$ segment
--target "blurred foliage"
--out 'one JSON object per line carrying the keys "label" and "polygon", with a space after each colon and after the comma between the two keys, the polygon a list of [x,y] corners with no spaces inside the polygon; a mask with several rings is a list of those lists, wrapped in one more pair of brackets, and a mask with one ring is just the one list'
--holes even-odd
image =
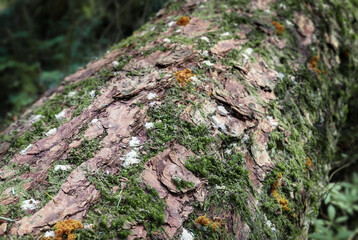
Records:
{"label": "blurred foliage", "polygon": [[358,213],[358,174],[354,173],[351,182],[331,183],[328,187],[329,191],[324,201],[325,211],[319,219],[314,219],[315,230],[314,234],[310,234],[310,238],[316,240],[335,240],[358,239],[358,220],[356,216]]}
{"label": "blurred foliage", "polygon": [[24,107],[34,101],[41,94],[48,89],[57,85],[67,75],[73,72],[90,60],[104,52],[110,45],[131,34],[134,30],[147,21],[149,16],[160,9],[167,0],[105,0],[101,1],[89,0],[54,0],[50,1],[42,0],[0,0],[0,115],[0,128],[5,126],[13,116],[19,114]]}
{"label": "blurred foliage", "polygon": [[[330,183],[327,188],[327,193],[320,209],[320,214],[318,218],[313,219],[314,227],[314,232],[310,235],[310,239],[319,240],[352,240],[358,239],[358,101],[355,100],[358,98],[358,81],[353,86],[352,95],[348,103],[348,113],[345,125],[340,131],[340,137],[338,143],[338,150],[336,160],[332,162],[332,169],[330,175]],[[358,69],[354,68],[353,74],[357,74]]]}

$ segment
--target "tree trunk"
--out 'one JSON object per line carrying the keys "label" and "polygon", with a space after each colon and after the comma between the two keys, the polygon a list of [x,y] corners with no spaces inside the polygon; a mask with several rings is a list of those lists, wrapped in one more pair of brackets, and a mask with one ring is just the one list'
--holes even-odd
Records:
{"label": "tree trunk", "polygon": [[[44,236],[70,234],[64,230],[67,224],[80,239],[174,239],[279,239],[306,239],[311,217],[316,215],[327,179],[341,125],[347,113],[346,106],[354,82],[357,51],[356,31],[356,7],[347,0],[341,2],[320,0],[310,3],[283,3],[267,0],[255,0],[248,4],[239,0],[212,1],[190,0],[176,2],[172,1],[149,22],[131,37],[119,43],[102,59],[66,78],[56,90],[47,92],[16,122],[3,133],[0,149],[1,217],[0,233],[20,239],[40,238]],[[83,225],[77,222],[59,222],[66,219],[79,220]],[[50,231],[57,222],[55,234]]]}

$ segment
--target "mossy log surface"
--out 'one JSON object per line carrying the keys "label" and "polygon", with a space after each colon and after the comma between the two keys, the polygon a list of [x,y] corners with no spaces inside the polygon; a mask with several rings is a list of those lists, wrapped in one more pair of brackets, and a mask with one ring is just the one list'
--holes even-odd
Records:
{"label": "mossy log surface", "polygon": [[255,0],[249,3],[242,0],[189,0],[185,1],[171,1],[149,22],[127,39],[114,46],[108,54],[72,75],[65,78],[61,86],[46,93],[15,122],[2,133],[0,149],[0,216],[7,219],[0,222],[0,233],[3,237],[11,235],[15,239],[40,239],[58,222],[65,219],[80,220],[84,227],[73,231],[79,239],[194,239],[248,239],[306,239],[309,230],[310,218],[316,216],[328,179],[327,175],[331,166],[340,129],[347,113],[347,103],[355,83],[357,59],[357,3],[349,0],[285,1]]}

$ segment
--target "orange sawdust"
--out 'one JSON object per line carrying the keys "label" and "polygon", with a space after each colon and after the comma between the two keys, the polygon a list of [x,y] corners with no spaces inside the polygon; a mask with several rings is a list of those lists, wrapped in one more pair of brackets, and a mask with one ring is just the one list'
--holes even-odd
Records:
{"label": "orange sawdust", "polygon": [[320,60],[318,56],[313,56],[308,63],[310,68],[315,72],[318,74],[324,73],[323,74],[327,73],[324,71],[320,71],[322,70],[318,69],[318,64],[319,60]]}
{"label": "orange sawdust", "polygon": [[189,24],[190,20],[190,18],[186,16],[182,16],[178,19],[177,24],[181,26],[187,26],[185,25]]}
{"label": "orange sawdust", "polygon": [[[76,239],[76,235],[70,231],[75,230],[83,227],[82,223],[77,220],[73,220],[67,219],[68,220],[63,220],[56,223],[54,227],[55,229],[55,240],[62,240],[64,234],[67,235],[67,240],[74,240]],[[51,237],[49,238],[44,238],[44,240],[54,239]]]}
{"label": "orange sawdust", "polygon": [[271,23],[275,26],[276,30],[276,34],[278,35],[282,34],[285,28],[285,27],[278,22],[276,21],[274,21]]}
{"label": "orange sawdust", "polygon": [[191,71],[190,69],[186,69],[179,71],[175,72],[175,75],[177,79],[182,86],[183,87],[188,83],[191,81],[191,77],[193,77],[194,76]]}
{"label": "orange sawdust", "polygon": [[308,170],[307,169],[313,170],[314,168],[313,164],[310,158],[308,156],[306,159],[306,168],[308,168],[304,170]]}
{"label": "orange sawdust", "polygon": [[276,180],[276,182],[272,184],[271,189],[271,194],[278,202],[281,206],[283,210],[289,211],[291,210],[288,206],[288,200],[284,198],[286,197],[281,197],[279,193],[278,192],[278,188],[281,184],[280,179],[281,181],[282,175],[281,173],[278,173],[278,180]]}
{"label": "orange sawdust", "polygon": [[222,226],[222,219],[220,218],[214,218],[214,220],[209,219],[206,215],[202,215],[204,216],[200,216],[196,219],[195,220],[195,224],[200,224],[200,225],[209,227],[213,230],[215,231],[221,228]]}

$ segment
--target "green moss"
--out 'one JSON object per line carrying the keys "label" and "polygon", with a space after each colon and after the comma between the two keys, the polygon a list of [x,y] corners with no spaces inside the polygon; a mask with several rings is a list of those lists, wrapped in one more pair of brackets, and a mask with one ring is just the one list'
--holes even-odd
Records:
{"label": "green moss", "polygon": [[[131,167],[127,169],[121,169],[118,174],[114,175],[99,173],[91,175],[88,177],[91,182],[101,192],[101,197],[98,203],[92,206],[85,222],[94,224],[93,230],[79,231],[79,238],[97,238],[102,239],[125,238],[131,233],[127,224],[143,225],[150,236],[154,231],[158,231],[164,222],[164,216],[165,202],[159,198],[158,193],[148,186],[142,185],[140,178],[140,167]],[[113,186],[117,186],[121,189],[124,183],[126,185],[122,189],[113,194]],[[127,177],[127,181],[123,181],[123,177]]]}
{"label": "green moss", "polygon": [[74,164],[78,166],[89,159],[94,157],[95,153],[102,147],[100,143],[103,138],[103,136],[98,138],[90,140],[85,140],[87,139],[82,140],[81,145],[77,148],[71,149],[69,156],[66,161],[67,162],[71,164]]}
{"label": "green moss", "polygon": [[187,181],[177,176],[172,176],[172,180],[175,185],[176,185],[177,189],[181,191],[183,189],[189,189],[194,187],[195,186],[193,182]]}
{"label": "green moss", "polygon": [[150,145],[145,147],[150,148],[159,149],[159,151],[163,151],[166,147],[166,143],[176,140],[180,144],[186,147],[196,153],[201,153],[205,150],[207,146],[216,141],[209,133],[209,129],[204,125],[199,125],[197,126],[180,118],[181,113],[186,106],[186,104],[190,104],[189,100],[182,99],[183,103],[179,105],[172,100],[177,99],[181,99],[183,93],[181,88],[173,88],[168,91],[168,95],[164,103],[158,108],[153,108],[149,110],[148,115],[151,119],[151,122],[154,122],[155,128],[148,131],[148,136],[151,140]]}

